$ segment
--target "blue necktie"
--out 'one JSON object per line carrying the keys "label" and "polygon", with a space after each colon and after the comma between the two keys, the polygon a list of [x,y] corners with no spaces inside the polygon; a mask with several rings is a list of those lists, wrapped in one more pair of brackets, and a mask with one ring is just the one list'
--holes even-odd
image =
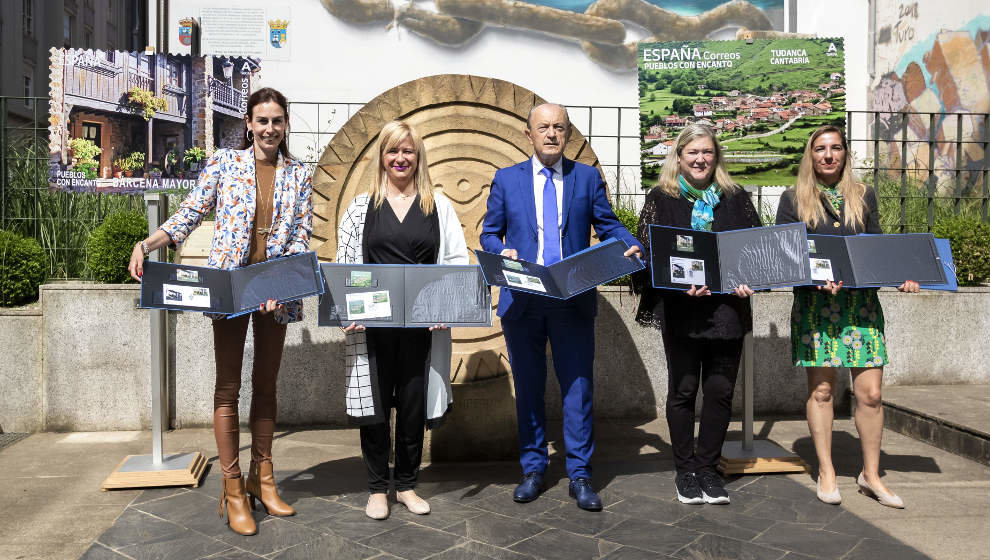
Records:
{"label": "blue necktie", "polygon": [[541,172],[546,178],[543,193],[543,238],[544,242],[543,259],[544,266],[548,266],[561,260],[560,239],[560,231],[558,222],[557,199],[555,186],[552,177],[554,171],[550,168],[544,168]]}

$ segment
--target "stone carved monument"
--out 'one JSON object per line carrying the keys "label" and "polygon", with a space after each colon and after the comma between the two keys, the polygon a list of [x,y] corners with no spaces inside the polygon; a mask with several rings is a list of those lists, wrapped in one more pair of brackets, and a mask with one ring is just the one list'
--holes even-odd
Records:
{"label": "stone carved monument", "polygon": [[[311,246],[323,261],[336,258],[336,228],[348,205],[374,179],[373,152],[381,127],[392,119],[404,119],[424,137],[433,185],[453,202],[462,225],[472,262],[476,262],[472,250],[480,248],[478,239],[495,170],[529,158],[533,150],[523,131],[530,108],[544,100],[527,89],[502,80],[470,75],[436,75],[405,83],[381,94],[362,108],[338,131],[325,150],[314,173],[314,231]],[[485,460],[514,458],[518,453],[516,421],[508,359],[497,316],[491,328],[454,328],[451,370],[455,405],[445,425],[428,433],[426,451],[432,460]],[[599,161],[584,136],[574,129],[564,155],[596,167]],[[497,305],[497,290],[493,295],[493,306]]]}
{"label": "stone carved monument", "polygon": [[[325,150],[314,173],[314,232],[311,244],[321,260],[332,261],[336,252],[336,228],[349,203],[373,180],[375,171],[371,166],[375,141],[382,126],[392,119],[405,119],[424,137],[433,185],[452,201],[460,218],[473,264],[475,260],[472,250],[480,248],[479,237],[492,178],[496,169],[524,160],[531,155],[532,149],[523,132],[529,109],[544,100],[527,89],[502,80],[468,75],[436,75],[402,84],[378,96],[362,108],[338,131]],[[454,330],[452,382],[463,383],[507,375],[508,363],[497,317],[492,329],[462,328]],[[565,150],[566,157],[594,166],[598,166],[598,160],[584,136],[575,129]],[[493,305],[498,303],[496,291]]]}

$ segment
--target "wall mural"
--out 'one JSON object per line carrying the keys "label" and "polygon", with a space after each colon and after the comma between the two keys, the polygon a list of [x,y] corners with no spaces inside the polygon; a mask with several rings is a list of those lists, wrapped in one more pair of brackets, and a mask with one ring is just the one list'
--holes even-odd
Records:
{"label": "wall mural", "polygon": [[[930,131],[931,117],[926,114],[913,114],[904,119],[897,112],[940,113],[990,113],[990,16],[978,16],[960,29],[939,31],[916,39],[917,3],[899,8],[895,23],[878,27],[877,49],[902,47],[903,53],[893,68],[882,72],[871,93],[871,109],[896,113],[879,115],[876,124],[880,138],[888,141],[878,150],[879,166],[900,167],[902,163],[913,170],[910,174],[920,180],[926,179],[934,168],[939,194],[963,196],[983,187],[980,172],[986,164],[983,143],[987,134],[984,115],[936,115],[934,129]],[[964,170],[958,184],[953,172],[958,160]],[[906,157],[902,158],[900,139],[907,137]],[[928,139],[937,141],[930,150]]]}
{"label": "wall mural", "polygon": [[[783,0],[649,0],[541,0],[530,2],[507,0],[435,0],[435,11],[408,2],[400,3],[389,0],[321,0],[324,7],[335,17],[355,25],[381,24],[402,27],[444,46],[459,47],[470,44],[489,26],[503,27],[550,35],[577,42],[589,58],[606,67],[622,72],[636,69],[636,41],[669,41],[711,38],[727,39],[748,31],[783,30]],[[633,31],[623,22],[631,22],[642,29]]]}

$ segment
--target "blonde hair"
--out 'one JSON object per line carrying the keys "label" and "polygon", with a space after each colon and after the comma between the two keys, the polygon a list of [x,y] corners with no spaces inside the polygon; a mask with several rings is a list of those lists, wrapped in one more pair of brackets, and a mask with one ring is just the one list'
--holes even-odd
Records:
{"label": "blonde hair", "polygon": [[730,176],[725,166],[722,155],[722,149],[713,128],[703,124],[691,123],[686,125],[676,139],[674,153],[668,155],[664,162],[657,186],[664,192],[673,197],[679,197],[681,192],[678,178],[680,174],[679,160],[681,152],[690,143],[699,138],[706,137],[712,140],[715,152],[715,160],[714,183],[724,192],[733,192],[741,188]]}
{"label": "blonde hair", "polygon": [[434,189],[432,180],[429,173],[425,147],[423,140],[409,124],[398,119],[385,124],[379,134],[373,161],[376,173],[374,182],[369,185],[367,192],[375,208],[379,208],[387,198],[387,191],[388,179],[382,162],[384,153],[393,148],[408,138],[412,141],[416,154],[416,170],[412,181],[420,197],[420,208],[424,215],[430,215],[434,210]]}
{"label": "blonde hair", "polygon": [[813,162],[813,145],[818,138],[827,133],[834,133],[839,135],[844,152],[841,177],[836,189],[842,197],[845,211],[845,225],[854,229],[863,225],[864,196],[866,191],[865,185],[855,182],[852,173],[852,158],[844,132],[839,126],[826,125],[814,130],[807,143],[799,167],[795,189],[795,197],[798,218],[812,228],[826,220],[826,212],[824,206],[828,201],[822,201],[822,195],[818,186],[819,180],[815,172]]}

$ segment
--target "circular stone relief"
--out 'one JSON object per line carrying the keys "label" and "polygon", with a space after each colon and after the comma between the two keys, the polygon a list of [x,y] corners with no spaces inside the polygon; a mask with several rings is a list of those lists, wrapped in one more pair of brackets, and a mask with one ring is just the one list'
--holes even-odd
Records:
{"label": "circular stone relief", "polygon": [[[529,90],[506,81],[470,75],[436,75],[408,82],[383,93],[361,108],[335,135],[323,153],[314,174],[314,227],[311,245],[321,260],[332,261],[336,255],[336,229],[343,214],[355,196],[365,191],[376,173],[371,165],[375,143],[382,126],[391,120],[402,119],[414,127],[424,139],[430,172],[435,188],[443,192],[452,202],[460,219],[472,263],[477,262],[472,251],[480,248],[479,238],[492,178],[496,170],[523,161],[532,155],[532,148],[523,131],[530,108],[545,101]],[[509,366],[498,318],[494,317],[493,328],[454,328],[451,380],[457,384],[507,375]],[[574,128],[565,150],[566,157],[598,168],[598,159],[582,134]],[[493,292],[493,306],[497,304],[498,290]]]}

